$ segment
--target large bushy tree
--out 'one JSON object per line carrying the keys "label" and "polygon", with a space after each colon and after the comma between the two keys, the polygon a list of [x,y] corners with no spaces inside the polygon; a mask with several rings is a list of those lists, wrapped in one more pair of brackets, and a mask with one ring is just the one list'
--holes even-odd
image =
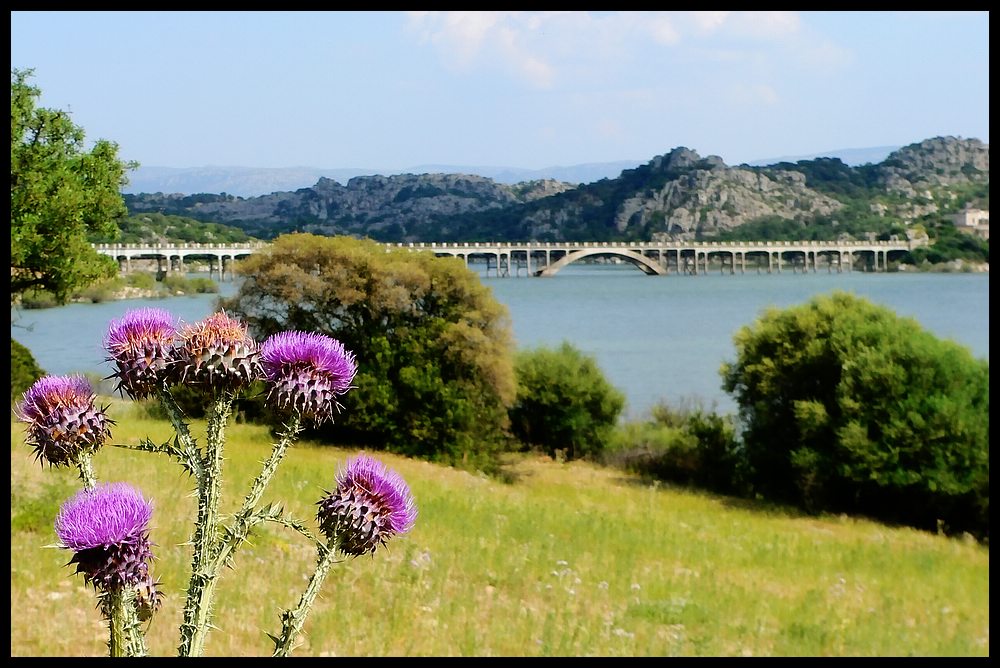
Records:
{"label": "large bushy tree", "polygon": [[989,468],[989,360],[975,358],[967,348],[924,331],[917,322],[849,293],[836,291],[793,308],[768,310],[751,326],[742,328],[735,336],[737,359],[722,366],[723,388],[735,397],[744,429],[743,438],[751,483],[756,493],[817,510],[857,513],[934,530],[940,521],[946,529],[988,536]]}
{"label": "large bushy tree", "polygon": [[39,289],[49,291],[62,303],[72,290],[114,275],[117,267],[112,259],[96,253],[87,242],[87,234],[95,233],[114,238],[117,233],[116,221],[127,213],[120,189],[127,183],[126,172],[138,164],[119,160],[116,143],[101,139],[89,150],[85,150],[83,129],[74,125],[66,111],[37,107],[40,90],[27,82],[34,71],[11,69],[11,303],[26,290]]}
{"label": "large bushy tree", "polygon": [[257,253],[237,265],[244,280],[235,296],[222,302],[222,307],[245,320],[254,335],[262,338],[286,329],[319,332],[336,338],[357,356],[358,368],[354,389],[344,399],[345,409],[326,433],[338,442],[350,442],[426,458],[474,463],[488,462],[504,441],[508,407],[514,396],[513,342],[508,310],[461,260],[399,249],[387,252],[384,246],[368,240],[300,234],[280,235],[266,251]]}

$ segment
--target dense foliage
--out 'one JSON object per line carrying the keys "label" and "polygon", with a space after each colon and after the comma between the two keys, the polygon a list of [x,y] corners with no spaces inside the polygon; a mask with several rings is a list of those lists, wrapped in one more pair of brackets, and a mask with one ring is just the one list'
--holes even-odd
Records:
{"label": "dense foliage", "polygon": [[90,235],[88,240],[92,243],[121,243],[126,244],[149,243],[240,243],[253,241],[242,229],[222,224],[200,221],[189,217],[156,213],[142,213],[128,216],[118,222],[119,234],[111,235],[96,233]]}
{"label": "dense foliage", "polygon": [[511,327],[507,310],[459,259],[403,250],[388,252],[375,242],[339,237],[293,234],[279,237],[268,250],[255,254],[237,266],[244,279],[237,294],[221,306],[247,322],[253,335],[262,338],[284,329],[317,332],[339,339],[358,359],[357,387],[345,399],[346,410],[322,433],[339,443],[352,443],[414,456],[487,465],[503,443],[507,424],[507,408],[514,396]]}
{"label": "dense foliage", "polygon": [[11,389],[11,400],[14,401],[19,399],[23,393],[27,391],[35,381],[45,375],[45,371],[39,366],[29,349],[12,338],[11,342],[10,363]]}
{"label": "dense foliage", "polygon": [[989,241],[985,239],[962,232],[949,220],[938,217],[928,217],[923,226],[932,242],[927,246],[919,247],[909,252],[906,262],[919,266],[926,264],[935,265],[961,260],[975,263],[982,262],[989,263]]}
{"label": "dense foliage", "polygon": [[116,220],[127,213],[120,191],[127,182],[126,171],[135,168],[136,164],[119,160],[117,144],[99,139],[88,152],[84,147],[84,130],[72,123],[67,112],[35,106],[41,91],[28,83],[32,70],[11,70],[11,303],[29,288],[45,289],[63,303],[74,288],[114,275],[118,267],[112,259],[98,254],[90,247],[87,236],[96,233],[113,239],[117,233]]}
{"label": "dense foliage", "polygon": [[662,402],[651,409],[649,419],[628,422],[617,428],[603,457],[605,463],[653,478],[728,494],[740,494],[745,492],[743,461],[733,415],[720,415],[697,404],[673,406]]}
{"label": "dense foliage", "polygon": [[932,530],[940,523],[943,530],[989,537],[989,362],[974,358],[967,348],[933,336],[914,321],[851,294],[837,291],[791,309],[769,309],[751,326],[743,327],[735,336],[737,359],[722,366],[723,388],[735,397],[744,429],[742,435],[749,481],[755,494],[815,510],[855,513]]}
{"label": "dense foliage", "polygon": [[509,412],[512,433],[524,443],[543,450],[553,456],[562,451],[567,459],[591,457],[600,453],[606,445],[625,404],[624,394],[609,383],[593,357],[586,355],[568,342],[564,342],[557,348],[542,347],[518,352],[515,358],[515,372],[517,384],[516,399]]}

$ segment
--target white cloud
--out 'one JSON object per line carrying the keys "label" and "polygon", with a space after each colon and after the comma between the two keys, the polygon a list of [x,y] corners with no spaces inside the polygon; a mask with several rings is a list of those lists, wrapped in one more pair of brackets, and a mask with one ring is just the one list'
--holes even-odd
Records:
{"label": "white cloud", "polygon": [[542,89],[556,87],[574,76],[593,84],[604,80],[610,84],[644,64],[650,64],[672,54],[684,58],[723,60],[735,53],[745,54],[748,63],[769,63],[779,69],[791,64],[830,69],[851,61],[851,54],[823,36],[807,34],[799,13],[778,11],[713,12],[585,12],[464,11],[460,12],[409,12],[409,26],[423,42],[433,45],[447,67],[460,71],[499,70],[531,87]]}
{"label": "white cloud", "polygon": [[432,43],[442,56],[447,66],[461,70],[467,70],[492,64],[498,64],[537,87],[551,86],[554,70],[537,43],[538,33],[545,28],[549,14],[544,13],[455,11],[451,12],[409,12],[410,28],[419,34],[421,41]]}
{"label": "white cloud", "polygon": [[732,13],[728,11],[692,11],[690,16],[696,28],[703,33],[711,32],[723,25],[727,18]]}
{"label": "white cloud", "polygon": [[732,29],[735,33],[760,39],[782,38],[797,34],[801,28],[801,21],[797,12],[779,11],[752,11],[748,12],[736,12],[730,17]]}
{"label": "white cloud", "polygon": [[650,17],[649,21],[645,23],[645,28],[657,43],[668,45],[673,45],[679,42],[681,36],[675,26],[673,21],[668,17],[661,14]]}
{"label": "white cloud", "polygon": [[[524,36],[516,29],[505,25],[499,27],[496,32],[496,42],[507,63],[518,73],[536,87],[545,88],[551,86],[554,73],[554,69],[547,61],[531,52],[532,50],[524,44]],[[537,21],[533,21],[537,26]]]}

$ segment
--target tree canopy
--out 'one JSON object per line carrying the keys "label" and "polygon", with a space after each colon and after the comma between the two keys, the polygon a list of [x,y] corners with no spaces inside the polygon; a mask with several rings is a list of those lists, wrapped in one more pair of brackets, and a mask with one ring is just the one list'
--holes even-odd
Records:
{"label": "tree canopy", "polygon": [[113,275],[116,270],[114,261],[95,252],[87,241],[88,234],[98,234],[113,238],[117,233],[116,221],[128,213],[120,189],[127,183],[126,172],[137,167],[137,163],[119,160],[117,144],[104,139],[98,140],[89,151],[84,148],[85,131],[73,123],[66,111],[37,107],[41,91],[27,82],[34,70],[11,70],[11,304],[28,289],[47,289],[62,303],[73,289]]}
{"label": "tree canopy", "polygon": [[845,292],[836,291],[794,308],[770,309],[751,326],[742,328],[736,335],[737,359],[722,366],[723,388],[735,397],[744,425],[744,445],[754,492],[814,509],[867,515],[933,530],[940,520],[952,531],[989,535],[989,361],[975,358],[968,349],[952,341],[938,339],[909,318],[899,317],[891,310]]}
{"label": "tree canopy", "polygon": [[461,260],[401,249],[389,251],[374,241],[291,233],[277,238],[268,250],[256,253],[236,266],[244,278],[237,294],[221,306],[248,323],[251,333],[262,338],[283,330],[317,331],[340,340],[357,358],[356,388],[344,399],[345,409],[328,429],[331,438],[430,459],[492,462],[491,454],[502,448],[506,434],[507,410],[515,395],[512,330],[507,309]]}

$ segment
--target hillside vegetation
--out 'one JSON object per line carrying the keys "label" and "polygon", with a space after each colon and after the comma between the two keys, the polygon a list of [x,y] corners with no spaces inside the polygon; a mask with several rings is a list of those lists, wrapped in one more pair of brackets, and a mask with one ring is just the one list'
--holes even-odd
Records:
{"label": "hillside vegetation", "polygon": [[155,212],[149,212],[128,216],[118,221],[119,235],[92,235],[87,239],[92,243],[151,244],[164,243],[242,243],[254,240],[245,231],[239,228],[214,222],[208,222],[185,216],[164,214]]}
{"label": "hillside vegetation", "polygon": [[[561,463],[529,455],[508,459],[509,484],[415,459],[386,454],[380,457],[410,483],[420,513],[414,530],[376,558],[353,559],[335,566],[307,623],[295,656],[989,656],[989,550],[973,542],[839,516],[807,517],[785,508],[683,490],[584,462]],[[107,631],[94,604],[93,593],[66,567],[64,551],[46,548],[54,543],[53,521],[59,505],[80,486],[73,471],[40,467],[24,444],[22,425],[11,422],[11,656],[107,656]],[[207,656],[266,656],[272,644],[264,634],[280,629],[279,611],[295,602],[316,556],[294,533],[269,528],[237,555],[235,567],[220,580],[217,625],[207,644]],[[151,540],[156,544],[154,569],[167,596],[147,635],[151,656],[174,656],[190,552],[187,540],[193,514],[192,482],[164,457],[106,446],[94,461],[98,479],[139,485],[154,503]],[[315,503],[352,450],[305,440],[290,451],[268,493],[309,526],[315,525]],[[228,431],[225,499],[239,499],[271,446],[267,427],[234,424]],[[147,436],[158,442],[173,434],[170,427],[114,400],[115,442],[133,444]],[[204,424],[196,421],[193,433],[202,440]]]}

